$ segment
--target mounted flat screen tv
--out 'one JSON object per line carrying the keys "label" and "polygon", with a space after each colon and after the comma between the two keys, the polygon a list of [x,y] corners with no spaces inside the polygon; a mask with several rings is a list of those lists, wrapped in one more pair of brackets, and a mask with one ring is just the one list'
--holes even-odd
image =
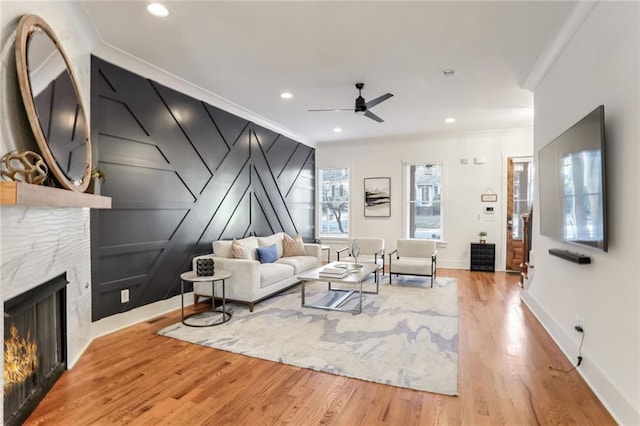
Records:
{"label": "mounted flat screen tv", "polygon": [[604,106],[601,105],[576,123],[540,150],[538,158],[540,189],[540,234],[565,242],[583,245],[606,251],[608,246],[606,188]]}

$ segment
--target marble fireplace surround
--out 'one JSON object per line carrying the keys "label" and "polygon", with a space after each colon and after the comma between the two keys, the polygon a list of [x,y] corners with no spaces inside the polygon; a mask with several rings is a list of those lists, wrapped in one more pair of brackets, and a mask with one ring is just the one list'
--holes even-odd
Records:
{"label": "marble fireplace surround", "polygon": [[[4,302],[65,272],[69,283],[66,288],[67,296],[67,365],[70,370],[81,356],[93,339],[139,322],[147,320],[179,308],[180,304],[180,295],[91,323],[91,266],[90,243],[90,209],[86,207],[66,207],[10,206],[2,205],[0,209],[0,293],[4,313]],[[0,395],[0,423],[3,419],[2,406],[3,399]],[[4,330],[4,314],[0,320],[0,325]]]}
{"label": "marble fireplace surround", "polygon": [[[90,235],[90,208],[56,208],[25,206],[1,206],[0,211],[0,291],[4,313],[4,302],[57,276],[66,272],[69,283],[67,287],[67,363],[69,369],[75,363],[91,340]],[[0,322],[4,330],[4,314]]]}
{"label": "marble fireplace surround", "polygon": [[53,208],[26,206],[3,206],[0,210],[0,264],[2,303],[65,272],[69,283],[67,287],[67,355],[69,368],[74,364],[91,340],[91,304],[90,225],[90,210],[86,208]]}

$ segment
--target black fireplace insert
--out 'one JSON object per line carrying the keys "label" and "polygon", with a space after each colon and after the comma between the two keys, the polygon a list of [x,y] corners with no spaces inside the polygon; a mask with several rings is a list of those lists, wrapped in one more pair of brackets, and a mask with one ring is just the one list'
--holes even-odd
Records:
{"label": "black fireplace insert", "polygon": [[8,425],[18,425],[23,423],[66,369],[67,365],[66,334],[66,287],[68,283],[65,273],[4,302],[4,422]]}

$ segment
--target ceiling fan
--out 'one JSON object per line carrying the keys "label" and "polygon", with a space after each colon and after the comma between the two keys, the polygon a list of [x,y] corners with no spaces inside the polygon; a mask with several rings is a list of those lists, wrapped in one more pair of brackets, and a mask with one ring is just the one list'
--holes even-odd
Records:
{"label": "ceiling fan", "polygon": [[312,112],[337,111],[352,111],[363,115],[380,123],[385,121],[378,116],[370,111],[371,108],[388,99],[394,95],[390,93],[387,93],[368,102],[367,103],[360,93],[364,86],[364,83],[356,83],[355,86],[359,93],[359,96],[355,99],[355,108],[341,109],[312,109],[307,111]]}

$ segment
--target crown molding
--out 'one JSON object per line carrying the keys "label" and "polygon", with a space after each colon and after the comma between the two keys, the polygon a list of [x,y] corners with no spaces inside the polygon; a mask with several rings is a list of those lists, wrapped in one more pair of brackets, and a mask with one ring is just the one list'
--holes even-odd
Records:
{"label": "crown molding", "polygon": [[594,1],[582,1],[578,2],[571,14],[560,29],[551,43],[546,46],[540,55],[523,84],[523,88],[534,92],[537,87],[570,42],[574,36],[587,19],[600,0]]}
{"label": "crown molding", "polygon": [[102,41],[95,49],[93,54],[137,74],[141,74],[145,77],[178,91],[210,104],[216,107],[294,140],[314,148],[316,147],[316,142],[231,101],[189,81],[184,79],[123,50]]}

